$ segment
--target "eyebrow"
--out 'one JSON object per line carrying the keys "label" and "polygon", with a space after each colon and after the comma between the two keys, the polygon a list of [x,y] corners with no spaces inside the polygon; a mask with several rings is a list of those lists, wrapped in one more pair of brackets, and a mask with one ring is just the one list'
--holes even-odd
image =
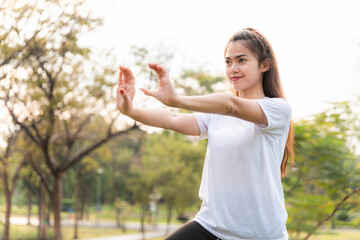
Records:
{"label": "eyebrow", "polygon": [[[236,59],[246,56],[247,58],[247,55],[246,54],[242,54],[235,57],[235,59]],[[230,57],[226,57],[225,59],[232,59]]]}

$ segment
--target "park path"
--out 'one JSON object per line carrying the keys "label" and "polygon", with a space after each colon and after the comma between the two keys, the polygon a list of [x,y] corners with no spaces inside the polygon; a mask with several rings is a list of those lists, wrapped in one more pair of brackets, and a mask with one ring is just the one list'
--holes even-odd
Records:
{"label": "park path", "polygon": [[[151,225],[146,225],[145,239],[151,239],[164,237],[166,226],[166,224],[158,223],[155,231]],[[138,232],[140,233],[124,234],[117,236],[99,237],[95,238],[81,239],[84,240],[142,240],[142,233]],[[107,228],[116,228],[115,222],[111,221],[99,221],[101,222],[79,220],[79,227],[92,227],[103,228],[105,232]],[[23,217],[11,217],[10,222],[14,225],[27,225],[27,218]],[[126,222],[126,228],[130,230],[134,230],[136,231],[140,230],[140,223],[136,222]],[[61,219],[62,226],[66,226],[69,227],[74,226],[74,220],[70,219]],[[38,226],[38,218],[31,218],[30,221],[33,226]],[[170,232],[174,231],[174,230],[180,226],[180,224],[170,224]]]}
{"label": "park path", "polygon": [[[84,239],[85,240],[142,240],[142,234],[140,233],[136,233],[132,234],[126,234],[117,236],[113,236],[96,238]],[[151,231],[145,233],[145,239],[151,239],[164,237],[164,232],[160,231]]]}
{"label": "park path", "polygon": [[[156,230],[151,226],[148,225],[146,226],[145,239],[149,239],[160,238],[164,237],[166,228],[166,224],[158,223]],[[103,237],[93,238],[83,239],[86,240],[142,240],[143,238],[142,233],[138,232],[139,233],[126,234],[115,236]],[[140,223],[128,222],[126,225],[127,229],[135,230],[139,230],[140,228]],[[170,232],[174,231],[174,230],[180,226],[180,224],[171,224],[170,227]],[[102,228],[110,227],[112,224],[114,228],[115,227],[115,223],[111,223],[105,224],[107,223],[103,222]]]}

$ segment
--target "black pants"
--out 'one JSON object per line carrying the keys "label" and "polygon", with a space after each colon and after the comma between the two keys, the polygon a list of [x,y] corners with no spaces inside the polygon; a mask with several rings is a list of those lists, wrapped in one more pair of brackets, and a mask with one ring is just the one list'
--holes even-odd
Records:
{"label": "black pants", "polygon": [[190,221],[165,238],[164,240],[221,240],[209,232],[198,223],[195,221]]}

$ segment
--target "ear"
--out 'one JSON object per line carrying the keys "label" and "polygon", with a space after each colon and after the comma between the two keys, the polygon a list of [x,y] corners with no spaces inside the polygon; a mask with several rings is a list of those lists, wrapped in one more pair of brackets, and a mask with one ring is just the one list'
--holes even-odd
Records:
{"label": "ear", "polygon": [[261,72],[265,72],[269,70],[271,66],[271,60],[268,58],[264,60],[261,64],[260,68]]}

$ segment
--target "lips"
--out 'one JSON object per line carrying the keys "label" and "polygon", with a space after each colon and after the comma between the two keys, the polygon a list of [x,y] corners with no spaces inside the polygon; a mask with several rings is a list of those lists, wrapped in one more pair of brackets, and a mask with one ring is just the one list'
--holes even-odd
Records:
{"label": "lips", "polygon": [[241,76],[235,76],[231,77],[232,82],[233,81],[237,81],[241,79],[243,77]]}

